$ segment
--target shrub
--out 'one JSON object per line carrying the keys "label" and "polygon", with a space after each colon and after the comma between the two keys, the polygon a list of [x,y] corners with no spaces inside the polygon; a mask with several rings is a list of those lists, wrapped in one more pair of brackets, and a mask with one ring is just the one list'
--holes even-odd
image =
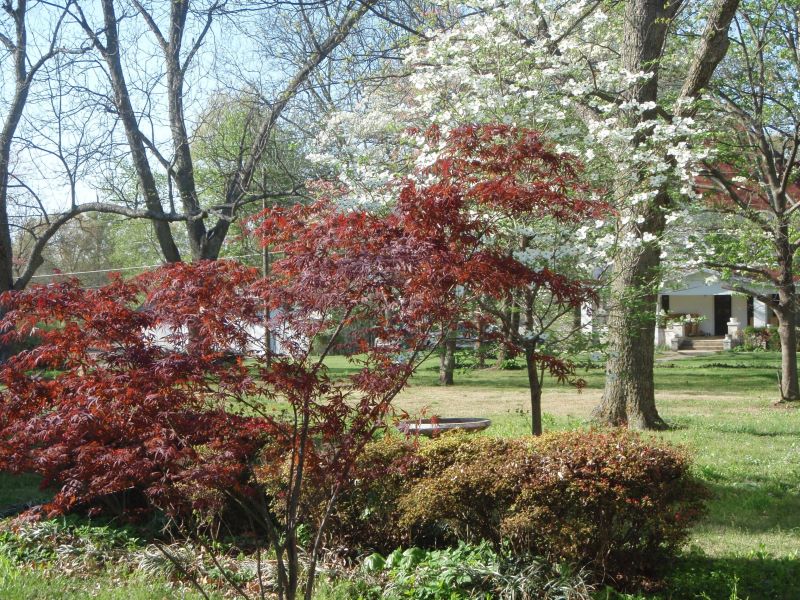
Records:
{"label": "shrub", "polygon": [[414,547],[405,550],[397,549],[386,557],[375,554],[366,558],[361,568],[378,581],[379,597],[392,599],[409,598],[416,600],[452,600],[462,598],[496,598],[500,599],[537,598],[544,600],[590,600],[593,587],[584,580],[584,573],[575,574],[562,567],[543,564],[528,557],[513,558],[492,548],[487,542],[476,545],[459,544],[455,547],[438,550],[426,550]]}
{"label": "shrub", "polygon": [[[408,484],[406,465],[412,457],[412,448],[410,444],[395,437],[388,436],[367,445],[355,465],[354,474],[347,492],[336,505],[334,515],[328,526],[328,538],[347,553],[352,549],[368,548],[385,553],[396,547],[403,545],[410,539],[406,532],[399,528],[400,514],[397,501]],[[324,498],[312,499],[310,511],[316,519],[324,508]]]}
{"label": "shrub", "polygon": [[[704,492],[689,474],[689,458],[679,449],[629,433],[582,431],[546,435],[541,438],[498,439],[451,434],[416,447],[411,442],[379,442],[381,450],[370,449],[361,466],[361,472],[384,473],[388,475],[359,479],[342,506],[349,505],[349,510],[336,512],[331,533],[350,544],[382,551],[398,541],[423,547],[490,541],[497,550],[505,546],[520,554],[541,556],[552,562],[586,566],[605,579],[623,583],[656,576],[684,541],[690,524],[701,512]],[[388,456],[395,456],[391,468],[387,468]]]}
{"label": "shrub", "polygon": [[780,340],[777,328],[771,327],[758,327],[748,326],[743,329],[743,345],[746,350],[772,350],[777,351],[781,349]]}

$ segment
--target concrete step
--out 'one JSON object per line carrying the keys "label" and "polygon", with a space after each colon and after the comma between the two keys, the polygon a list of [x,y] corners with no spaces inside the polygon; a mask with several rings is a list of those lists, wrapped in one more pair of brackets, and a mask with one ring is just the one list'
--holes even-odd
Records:
{"label": "concrete step", "polygon": [[713,338],[688,338],[683,341],[680,346],[680,350],[691,350],[718,351],[723,351],[723,340],[720,336]]}

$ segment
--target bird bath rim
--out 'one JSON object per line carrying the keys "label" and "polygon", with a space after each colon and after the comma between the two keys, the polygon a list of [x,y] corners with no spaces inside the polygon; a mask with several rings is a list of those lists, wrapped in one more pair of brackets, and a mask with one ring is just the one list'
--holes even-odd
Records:
{"label": "bird bath rim", "polygon": [[415,434],[429,436],[455,430],[470,432],[481,431],[487,429],[491,424],[491,420],[486,418],[462,417],[441,417],[441,418],[409,420],[400,421],[397,426],[400,431],[407,434],[413,435]]}

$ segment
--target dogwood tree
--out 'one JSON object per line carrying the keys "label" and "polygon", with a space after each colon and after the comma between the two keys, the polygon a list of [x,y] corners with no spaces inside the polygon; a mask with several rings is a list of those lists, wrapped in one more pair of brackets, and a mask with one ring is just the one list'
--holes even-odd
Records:
{"label": "dogwood tree", "polygon": [[[488,1],[477,3],[475,14],[449,30],[430,33],[428,41],[412,49],[404,64],[411,73],[404,95],[395,99],[389,114],[401,122],[426,116],[446,128],[465,121],[500,120],[533,126],[585,161],[588,178],[618,209],[618,218],[609,224],[607,243],[598,262],[613,261],[611,297],[608,322],[609,351],[605,392],[594,417],[607,423],[642,428],[664,427],[655,406],[652,366],[655,301],[660,271],[660,244],[666,216],[680,192],[691,192],[686,175],[698,156],[687,141],[695,134],[692,102],[702,92],[727,48],[727,31],[739,1],[719,0],[692,5],[685,1],[633,0],[611,4],[595,1],[570,2]],[[391,171],[380,161],[370,170],[370,160],[392,158],[399,152],[379,154],[374,144],[363,144],[368,160],[356,162],[353,171],[365,179],[377,179]],[[416,161],[429,161],[437,150],[421,142]],[[336,125],[353,121],[344,115]],[[695,40],[687,51],[687,35]]]}

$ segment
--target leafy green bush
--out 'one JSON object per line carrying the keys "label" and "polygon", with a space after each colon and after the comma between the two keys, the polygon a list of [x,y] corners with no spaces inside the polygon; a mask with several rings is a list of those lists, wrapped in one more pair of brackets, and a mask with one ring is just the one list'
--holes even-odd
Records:
{"label": "leafy green bush", "polygon": [[743,329],[743,346],[746,351],[759,350],[772,350],[776,351],[780,350],[780,340],[777,328],[771,327],[758,327],[748,326]]}
{"label": "leafy green bush", "polygon": [[577,431],[547,435],[541,438],[498,439],[457,434],[418,444],[388,439],[372,445],[359,466],[359,475],[353,489],[333,516],[330,533],[334,540],[356,549],[371,548],[383,552],[397,545],[413,545],[428,548],[487,541],[496,549],[509,548],[519,555],[540,556],[553,563],[566,563],[587,567],[604,578],[623,583],[656,576],[685,540],[690,524],[702,512],[703,487],[689,475],[689,459],[680,449],[624,432]]}
{"label": "leafy green bush", "polygon": [[460,544],[452,549],[428,550],[414,547],[403,550],[398,548],[386,557],[376,554],[367,557],[362,564],[362,569],[378,583],[372,586],[380,591],[380,597],[391,599],[407,598],[417,600],[454,600],[462,598],[539,598],[549,600],[565,599],[580,600],[591,598],[592,586],[586,582],[583,573],[574,574],[563,567],[544,565],[536,560],[512,558],[493,549],[487,542],[476,545]]}

